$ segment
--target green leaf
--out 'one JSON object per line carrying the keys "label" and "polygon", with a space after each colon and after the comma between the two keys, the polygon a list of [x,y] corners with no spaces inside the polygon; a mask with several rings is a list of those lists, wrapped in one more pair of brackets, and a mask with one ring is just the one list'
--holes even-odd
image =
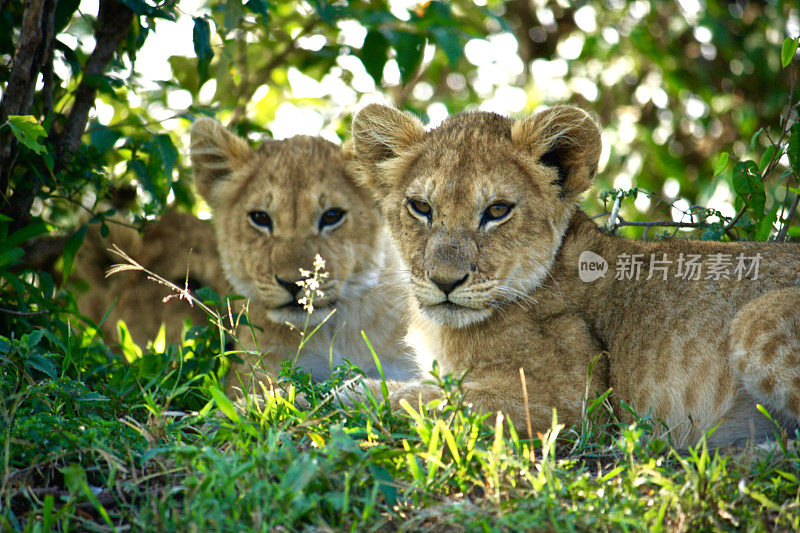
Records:
{"label": "green leaf", "polygon": [[790,135],[787,153],[790,165],[796,175],[800,176],[800,123],[795,123],[790,130]]}
{"label": "green leaf", "polygon": [[423,59],[425,41],[425,37],[421,35],[404,31],[398,31],[392,33],[391,41],[397,53],[397,60],[401,76],[402,83],[406,84],[411,81]]}
{"label": "green leaf", "polygon": [[781,62],[782,68],[786,68],[791,62],[794,57],[796,51],[798,47],[798,43],[800,42],[800,38],[796,38],[786,37],[782,43],[781,52]]}
{"label": "green leaf", "polygon": [[103,153],[111,149],[121,136],[120,132],[103,125],[97,124],[92,127],[90,134],[90,142],[99,152]]}
{"label": "green leaf", "polygon": [[270,6],[266,0],[248,0],[243,6],[253,13],[262,16],[265,21],[269,21],[269,12]]}
{"label": "green leaf", "polygon": [[777,213],[780,205],[777,201],[775,204],[759,223],[757,232],[755,238],[758,241],[766,241],[769,237],[774,228],[773,227],[777,219]]}
{"label": "green leaf", "polygon": [[432,32],[436,44],[440,47],[447,57],[451,67],[456,67],[458,63],[463,55],[463,51],[457,32],[451,29],[439,28],[435,28]]}
{"label": "green leaf", "polygon": [[328,25],[333,25],[336,19],[336,10],[329,0],[311,0],[311,3],[317,11],[318,14],[324,23]]}
{"label": "green leaf", "polygon": [[54,32],[57,36],[67,26],[74,13],[78,8],[81,0],[59,0],[56,4],[54,23]]}
{"label": "green leaf", "polygon": [[57,377],[57,366],[47,356],[36,354],[29,354],[25,360],[25,366],[36,370],[48,376],[49,378],[54,379]]}
{"label": "green leaf", "polygon": [[193,40],[194,50],[198,59],[198,74],[202,81],[207,80],[209,76],[208,69],[214,54],[210,42],[210,25],[204,18],[194,17]]}
{"label": "green leaf", "polygon": [[759,128],[753,135],[751,138],[750,143],[751,149],[755,149],[759,137],[763,132],[763,128]]}
{"label": "green leaf", "polygon": [[132,338],[126,324],[123,320],[118,320],[117,325],[117,330],[120,348],[129,363],[133,363],[142,358],[143,353],[140,347],[136,344]]}
{"label": "green leaf", "polygon": [[723,172],[727,166],[729,159],[729,152],[721,152],[718,156],[714,164],[714,172],[713,177],[717,176]]}
{"label": "green leaf", "polygon": [[380,491],[386,502],[389,506],[394,506],[397,501],[397,482],[386,469],[379,465],[375,464],[371,464],[368,468],[370,473],[370,477],[380,486]]}
{"label": "green leaf", "polygon": [[22,116],[18,115],[9,115],[6,123],[10,128],[18,141],[31,150],[37,153],[41,154],[46,152],[46,147],[38,140],[46,137],[47,133],[34,117],[29,115]]}
{"label": "green leaf", "polygon": [[[121,2],[132,10],[137,15],[157,18],[161,18],[174,21],[176,18],[174,13],[152,5],[144,0],[121,0]],[[170,5],[168,2],[166,5]]]}
{"label": "green leaf", "polygon": [[46,233],[50,230],[50,226],[43,222],[37,221],[30,224],[15,232],[0,242],[0,251],[4,251],[15,247],[39,235]]}
{"label": "green leaf", "polygon": [[382,365],[378,356],[374,350],[365,332],[362,329],[361,333],[362,337],[371,353],[380,377],[381,379],[381,389],[383,396],[384,400],[388,399],[389,395],[388,388],[386,384],[386,380]]}
{"label": "green leaf", "polygon": [[777,150],[776,145],[769,145],[766,149],[760,161],[759,166],[759,172],[763,173],[774,157]]}
{"label": "green leaf", "polygon": [[64,281],[68,278],[71,271],[76,253],[84,241],[88,226],[87,224],[84,224],[68,239],[64,246],[64,250],[62,256],[62,272]]}
{"label": "green leaf", "polygon": [[370,75],[378,86],[382,78],[385,64],[388,58],[389,44],[387,40],[380,31],[370,30],[366,35],[359,57],[367,72]]}
{"label": "green leaf", "polygon": [[223,20],[224,27],[227,31],[231,31],[237,28],[243,16],[242,0],[228,0],[225,4],[225,10]]}
{"label": "green leaf", "polygon": [[157,152],[163,164],[164,172],[169,180],[172,178],[172,173],[178,158],[178,152],[171,138],[168,134],[157,134],[153,140],[153,147]]}
{"label": "green leaf", "polygon": [[240,420],[240,416],[236,411],[234,404],[225,395],[221,390],[213,386],[209,388],[209,390],[215,402],[219,408],[232,422],[236,423]]}
{"label": "green leaf", "polygon": [[794,226],[788,228],[788,235],[794,238],[800,238],[800,227]]}
{"label": "green leaf", "polygon": [[109,402],[110,400],[109,398],[95,391],[91,391],[81,395],[81,396],[77,398],[77,401],[82,403],[97,402]]}
{"label": "green leaf", "polygon": [[37,329],[28,334],[23,336],[23,339],[26,347],[30,349],[38,346],[41,341],[45,335],[45,330]]}
{"label": "green leaf", "polygon": [[0,270],[4,269],[14,264],[25,255],[24,249],[19,248],[12,248],[14,249],[0,251]]}
{"label": "green leaf", "polygon": [[759,171],[755,161],[749,160],[742,162],[738,162],[735,166],[732,173],[732,182],[734,190],[737,194],[752,211],[756,220],[760,220],[763,217],[766,200],[766,195]]}

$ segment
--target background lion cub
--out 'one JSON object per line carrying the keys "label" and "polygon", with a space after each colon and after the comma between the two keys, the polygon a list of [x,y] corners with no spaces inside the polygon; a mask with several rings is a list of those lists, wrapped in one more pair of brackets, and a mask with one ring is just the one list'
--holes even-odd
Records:
{"label": "background lion cub", "polygon": [[146,224],[141,235],[136,229],[114,223],[108,224],[110,234],[103,239],[96,225],[90,226],[83,244],[76,256],[73,277],[87,284],[87,291],[78,293],[78,308],[97,323],[106,318],[100,325],[107,340],[117,337],[117,321],[122,319],[129,329],[132,338],[138,345],[154,339],[163,323],[165,327],[165,338],[168,343],[180,342],[183,326],[188,317],[194,325],[205,324],[208,318],[198,306],[191,307],[185,302],[163,302],[163,298],[175,292],[147,278],[140,271],[125,271],[106,277],[109,268],[124,261],[109,250],[114,244],[151,271],[183,288],[187,285],[190,290],[207,287],[222,295],[228,292],[217,253],[211,224],[192,215],[166,210],[157,221]]}
{"label": "background lion cub", "polygon": [[[256,150],[212,119],[200,118],[191,129],[191,156],[197,189],[213,209],[218,248],[225,274],[236,292],[250,299],[249,318],[258,328],[253,339],[248,328],[239,327],[238,338],[244,349],[251,353],[243,365],[234,366],[228,377],[228,392],[245,383],[252,374],[277,376],[283,360],[295,358],[307,318],[309,331],[319,325],[335,307],[336,311],[301,350],[297,364],[317,379],[326,379],[333,365],[347,358],[372,376],[378,376],[372,356],[360,333],[364,330],[380,359],[386,375],[407,380],[413,374],[417,364],[405,351],[404,294],[394,252],[380,222],[372,199],[350,178],[342,148],[319,137],[299,136],[280,141],[267,140]],[[301,278],[300,269],[314,271],[313,262],[318,253],[324,260],[328,277],[320,281],[323,295],[315,297],[311,318],[299,302],[305,295],[297,283]]]}
{"label": "background lion cub", "polygon": [[[468,400],[483,410],[503,410],[519,428],[526,418],[517,369],[524,368],[532,403],[529,413],[537,430],[549,427],[553,406],[567,425],[578,422],[588,362],[600,350],[608,352],[607,373],[592,375],[592,390],[613,386],[616,399],[624,399],[644,415],[650,408],[665,424],[675,445],[695,442],[715,426],[710,444],[721,444],[770,431],[774,426],[755,409],[758,401],[790,427],[800,418],[800,246],[688,241],[642,242],[606,235],[575,205],[594,177],[601,146],[599,128],[585,112],[571,107],[556,107],[517,121],[488,112],[454,116],[429,133],[416,118],[385,106],[369,105],[353,119],[355,166],[362,182],[372,189],[410,275],[415,322],[445,372],[464,374]],[[393,383],[392,403],[438,396],[435,386]],[[580,278],[579,263],[587,252],[611,265],[605,275]],[[629,266],[644,266],[637,276]]]}

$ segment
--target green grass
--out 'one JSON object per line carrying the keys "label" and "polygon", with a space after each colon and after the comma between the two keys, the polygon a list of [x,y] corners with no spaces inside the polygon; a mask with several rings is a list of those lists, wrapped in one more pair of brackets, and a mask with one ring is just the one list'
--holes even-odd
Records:
{"label": "green grass", "polygon": [[[770,451],[747,446],[734,450],[709,450],[703,445],[679,452],[653,436],[658,422],[639,416],[635,425],[620,424],[609,410],[614,395],[587,396],[586,417],[580,428],[561,428],[555,419],[552,431],[528,440],[526,428],[515,429],[494,415],[477,415],[467,410],[457,379],[432,376],[442,388],[447,401],[427,406],[406,405],[405,412],[393,413],[375,399],[347,408],[332,399],[331,390],[352,376],[353,368],[340,368],[326,383],[315,383],[286,364],[280,381],[288,393],[269,397],[258,405],[234,406],[220,392],[228,355],[221,354],[219,330],[209,325],[189,328],[181,345],[132,346],[129,339],[112,351],[91,323],[78,315],[70,295],[42,279],[18,276],[4,290],[2,307],[23,313],[4,316],[7,334],[0,337],[0,530],[36,531],[65,530],[222,530],[325,529],[362,531],[435,529],[500,530],[800,530],[800,454],[777,432]],[[298,409],[292,397],[302,393],[311,407]],[[207,293],[210,307],[220,302]]]}

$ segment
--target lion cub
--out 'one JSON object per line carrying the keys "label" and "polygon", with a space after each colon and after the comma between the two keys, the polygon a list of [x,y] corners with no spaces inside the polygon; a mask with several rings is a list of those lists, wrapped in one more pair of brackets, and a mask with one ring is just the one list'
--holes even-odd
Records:
{"label": "lion cub", "polygon": [[108,224],[110,234],[104,239],[96,226],[90,226],[83,244],[76,255],[73,277],[89,286],[85,292],[78,291],[78,308],[98,324],[105,317],[101,327],[107,340],[117,336],[117,321],[122,319],[129,329],[132,338],[138,345],[154,339],[163,323],[167,343],[180,342],[184,321],[189,318],[193,324],[205,324],[208,318],[200,308],[190,306],[184,302],[163,302],[164,298],[175,293],[168,288],[146,278],[141,272],[125,271],[106,277],[108,268],[124,261],[109,250],[114,243],[143,266],[179,286],[194,290],[201,287],[208,287],[221,294],[228,292],[214,242],[214,234],[210,223],[185,213],[166,210],[157,221],[148,223],[141,234],[136,229],[114,223]]}
{"label": "lion cub", "polygon": [[[600,130],[586,112],[572,107],[554,107],[518,121],[483,111],[455,116],[428,133],[416,118],[388,107],[370,104],[353,119],[354,165],[361,181],[372,190],[410,276],[414,321],[444,371],[466,376],[467,401],[486,411],[503,410],[519,428],[526,418],[518,371],[524,368],[531,400],[529,414],[537,430],[549,427],[551,408],[558,408],[560,421],[578,423],[589,361],[602,350],[608,354],[607,368],[591,377],[590,387],[598,392],[609,386],[642,415],[650,411],[664,422],[674,445],[693,444],[715,427],[708,443],[718,445],[770,432],[774,426],[755,409],[761,402],[788,428],[795,426],[800,416],[800,247],[794,244],[734,243],[688,241],[641,242],[604,234],[576,205],[595,173],[601,148]],[[392,401],[436,398],[437,388],[416,382],[392,385]]]}
{"label": "lion cub", "polygon": [[[403,300],[405,294],[394,251],[380,221],[372,199],[355,182],[346,168],[346,156],[341,148],[319,137],[299,136],[280,141],[265,140],[257,150],[210,118],[199,118],[191,129],[191,156],[196,186],[213,210],[218,249],[224,271],[235,292],[249,298],[249,317],[256,327],[254,336],[247,327],[239,327],[238,339],[247,353],[243,364],[234,366],[228,377],[228,394],[235,394],[254,374],[260,379],[277,376],[283,360],[293,360],[316,379],[329,378],[332,366],[347,358],[370,375],[379,376],[373,358],[360,332],[364,330],[380,359],[385,375],[404,380],[415,375],[416,363],[407,353],[403,338],[406,328]],[[316,295],[311,315],[301,306],[305,294],[298,282],[303,280],[301,270],[313,272],[316,255],[323,257],[327,277],[321,280],[322,296]],[[308,332],[323,324],[297,354],[306,320]]]}

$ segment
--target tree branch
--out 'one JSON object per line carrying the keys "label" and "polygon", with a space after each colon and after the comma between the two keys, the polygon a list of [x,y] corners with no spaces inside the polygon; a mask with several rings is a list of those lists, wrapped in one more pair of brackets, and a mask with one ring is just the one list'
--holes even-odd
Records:
{"label": "tree branch", "polygon": [[133,13],[129,8],[115,0],[100,0],[95,32],[96,44],[94,50],[84,66],[84,73],[76,92],[75,99],[72,106],[63,131],[58,135],[57,160],[57,166],[61,167],[77,148],[86,126],[89,112],[94,105],[96,94],[96,88],[97,78],[103,75],[116,50],[126,35],[133,19]]}
{"label": "tree branch", "polygon": [[[52,56],[54,36],[54,20],[56,8],[56,0],[30,0],[24,13],[20,37],[14,56],[14,62],[9,81],[0,106],[0,123],[5,122],[9,115],[25,115],[30,114],[39,73],[42,72],[48,58]],[[32,201],[41,186],[37,174],[26,168],[26,179],[20,181],[25,185],[16,189],[12,194],[8,191],[10,180],[16,161],[16,140],[10,131],[0,132],[0,194],[5,198],[0,211],[12,219],[11,230],[15,231],[25,225],[30,217],[29,212]]]}
{"label": "tree branch", "polygon": [[13,59],[13,67],[0,106],[0,121],[5,121],[9,115],[24,114],[27,110],[26,103],[30,102],[34,91],[39,64],[36,51],[43,38],[42,29],[46,0],[31,0],[26,8],[24,13],[19,41]]}
{"label": "tree branch", "polygon": [[[0,103],[0,124],[4,123],[10,115],[26,114],[33,97],[37,75],[40,69],[40,58],[37,58],[37,51],[43,38],[42,25],[46,0],[31,0],[24,11],[20,36],[14,56],[12,69]],[[15,158],[15,150],[16,142],[11,132],[7,130],[0,132],[0,194],[5,195]]]}

